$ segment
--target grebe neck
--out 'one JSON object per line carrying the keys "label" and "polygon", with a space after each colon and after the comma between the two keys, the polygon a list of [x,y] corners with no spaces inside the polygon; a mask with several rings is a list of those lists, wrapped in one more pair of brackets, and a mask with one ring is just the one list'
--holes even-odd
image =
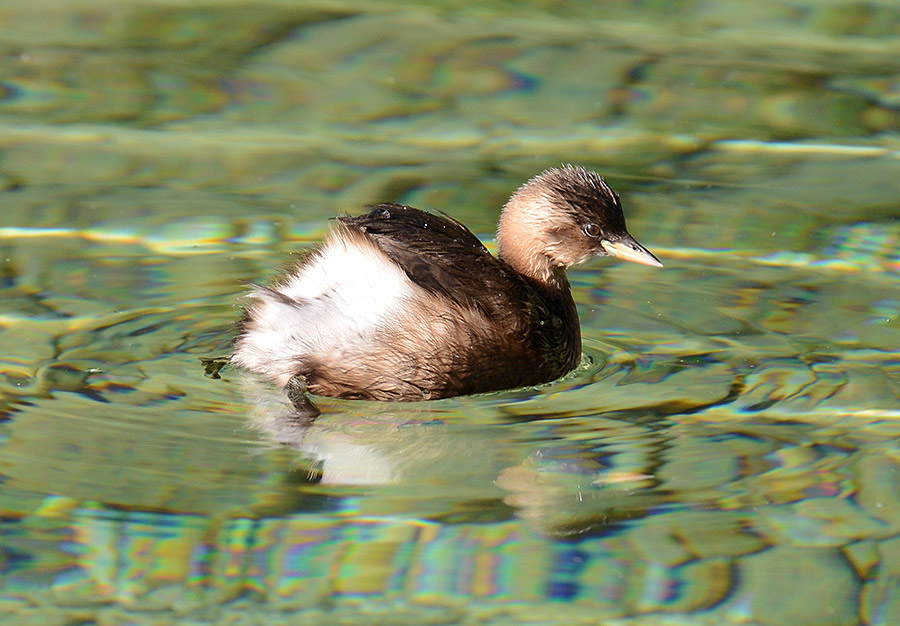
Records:
{"label": "grebe neck", "polygon": [[546,225],[540,217],[544,200],[539,194],[525,193],[520,189],[506,204],[500,217],[496,239],[499,258],[520,274],[532,281],[550,288],[560,288],[567,285],[563,268],[554,263],[547,253],[547,243],[542,235]]}

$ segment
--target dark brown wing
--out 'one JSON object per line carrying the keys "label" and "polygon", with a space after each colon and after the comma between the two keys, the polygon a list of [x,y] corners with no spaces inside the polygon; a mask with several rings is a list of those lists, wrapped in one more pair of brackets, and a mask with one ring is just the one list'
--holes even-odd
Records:
{"label": "dark brown wing", "polygon": [[580,336],[577,314],[568,287],[557,292],[540,291],[503,262],[490,254],[474,234],[456,220],[398,204],[380,204],[363,216],[338,218],[345,226],[361,231],[371,238],[382,251],[402,268],[413,282],[438,296],[480,311],[501,329],[494,343],[470,346],[467,355],[469,362],[453,374],[458,378],[449,395],[487,391],[549,381],[572,369],[580,357]]}
{"label": "dark brown wing", "polygon": [[492,318],[507,315],[511,308],[522,311],[522,304],[531,299],[530,287],[501,261],[490,254],[478,238],[461,223],[448,216],[438,216],[409,206],[387,203],[375,206],[369,213],[358,217],[344,217],[338,218],[344,225],[365,232],[384,253],[401,267],[413,282],[434,294],[466,306],[476,308]]}

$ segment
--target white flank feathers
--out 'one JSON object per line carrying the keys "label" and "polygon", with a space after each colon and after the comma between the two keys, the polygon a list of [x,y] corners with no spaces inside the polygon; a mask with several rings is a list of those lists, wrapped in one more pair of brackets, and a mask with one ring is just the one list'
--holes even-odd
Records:
{"label": "white flank feathers", "polygon": [[232,360],[238,365],[264,375],[284,386],[296,371],[298,361],[318,355],[331,358],[348,349],[358,350],[370,342],[378,328],[396,318],[416,289],[404,272],[370,242],[360,236],[347,236],[338,230],[330,236],[322,248],[287,277],[271,288],[297,304],[288,304],[261,289],[249,294],[258,300],[252,305],[244,334],[239,338]]}

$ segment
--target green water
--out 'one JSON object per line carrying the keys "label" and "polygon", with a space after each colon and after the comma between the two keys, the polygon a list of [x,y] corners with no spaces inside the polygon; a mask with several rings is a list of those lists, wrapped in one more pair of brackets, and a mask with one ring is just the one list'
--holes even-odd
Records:
{"label": "green water", "polygon": [[[893,0],[797,2],[311,2],[34,0],[0,7],[0,622],[19,625],[317,624],[891,626],[900,623],[900,95],[900,6]],[[385,200],[447,210],[491,245],[498,210],[522,180],[563,161],[598,169],[622,196],[631,232],[666,263],[663,270],[601,260],[570,274],[585,336],[585,361],[575,373],[546,387],[427,403],[393,405],[321,399],[323,415],[308,429],[289,421],[279,392],[228,369],[219,381],[205,377],[198,358],[227,352],[244,280],[262,281],[327,231],[327,217]]]}

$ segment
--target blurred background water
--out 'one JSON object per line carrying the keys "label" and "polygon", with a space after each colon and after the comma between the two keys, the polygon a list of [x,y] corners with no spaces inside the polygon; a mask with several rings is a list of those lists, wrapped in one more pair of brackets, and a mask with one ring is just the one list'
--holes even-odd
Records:
{"label": "blurred background water", "polygon": [[[422,2],[235,0],[35,0],[0,4],[0,615],[5,623],[44,625],[293,624],[733,624],[775,626],[894,625],[900,622],[900,73],[900,5],[892,0]],[[227,353],[243,281],[263,279],[322,236],[330,216],[384,200],[445,209],[491,245],[499,207],[522,180],[564,161],[598,169],[622,195],[632,233],[667,264],[663,271],[602,260],[570,273],[585,335],[585,361],[576,373],[545,387],[428,403],[398,405],[322,400],[322,417],[308,429],[291,422],[278,392],[226,368],[220,381],[205,377],[198,357]]]}

